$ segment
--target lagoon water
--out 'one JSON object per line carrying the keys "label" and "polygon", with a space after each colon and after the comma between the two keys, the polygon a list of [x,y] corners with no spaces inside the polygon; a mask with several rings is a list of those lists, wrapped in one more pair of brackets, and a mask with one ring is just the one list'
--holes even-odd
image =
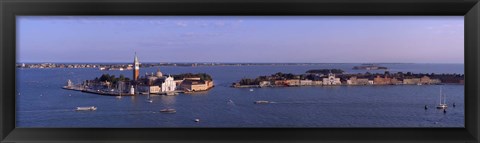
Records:
{"label": "lagoon water", "polygon": [[[216,86],[208,92],[192,94],[182,94],[175,96],[152,96],[153,103],[145,102],[147,95],[140,95],[118,99],[112,96],[105,96],[61,89],[69,79],[76,83],[97,77],[104,73],[119,75],[123,74],[131,79],[132,71],[101,71],[97,69],[17,69],[17,89],[19,93],[16,97],[16,127],[25,127],[133,127],[161,128],[166,127],[464,127],[464,85],[420,85],[372,86],[293,87],[273,88],[255,88],[253,92],[246,88],[230,88],[231,83],[245,77],[253,78],[262,75],[270,75],[277,72],[301,74],[310,69],[335,68],[343,69],[348,73],[364,73],[366,70],[351,70],[356,64],[321,64],[323,65],[295,66],[217,66],[195,67],[158,67],[165,75],[190,72],[194,73],[203,72],[212,75]],[[389,72],[438,73],[464,73],[464,64],[381,64],[390,68]],[[445,115],[442,110],[433,108],[439,103],[439,90],[441,86],[447,97],[446,101],[449,106]],[[79,106],[97,106],[98,110],[81,112],[73,110]],[[174,108],[177,112],[173,114],[158,113],[163,108]],[[139,69],[141,74],[155,72],[157,67]],[[276,102],[271,104],[252,104],[258,100],[266,100]],[[425,105],[429,106],[429,110],[424,110]],[[193,122],[197,117],[201,122]],[[384,72],[380,70],[368,72]],[[451,107],[454,102],[456,107]]]}

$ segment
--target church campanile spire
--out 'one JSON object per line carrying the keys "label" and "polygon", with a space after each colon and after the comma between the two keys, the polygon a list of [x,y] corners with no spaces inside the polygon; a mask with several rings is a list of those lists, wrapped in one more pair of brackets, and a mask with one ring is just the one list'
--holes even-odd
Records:
{"label": "church campanile spire", "polygon": [[134,81],[138,80],[139,76],[139,68],[140,62],[139,64],[138,58],[136,54],[136,51],[135,53],[134,62],[134,66],[133,79]]}

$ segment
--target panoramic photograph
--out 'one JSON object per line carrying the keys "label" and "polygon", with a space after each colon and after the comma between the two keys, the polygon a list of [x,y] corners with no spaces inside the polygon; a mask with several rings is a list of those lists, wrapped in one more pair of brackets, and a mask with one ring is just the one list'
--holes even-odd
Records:
{"label": "panoramic photograph", "polygon": [[211,128],[410,128],[465,128],[464,21],[464,16],[16,16],[16,127],[21,128]]}

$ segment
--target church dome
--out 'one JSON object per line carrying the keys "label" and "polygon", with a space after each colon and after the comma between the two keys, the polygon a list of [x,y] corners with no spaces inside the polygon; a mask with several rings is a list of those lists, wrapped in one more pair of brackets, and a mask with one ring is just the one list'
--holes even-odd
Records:
{"label": "church dome", "polygon": [[156,73],[156,76],[159,77],[159,78],[163,76],[163,73],[158,69]]}

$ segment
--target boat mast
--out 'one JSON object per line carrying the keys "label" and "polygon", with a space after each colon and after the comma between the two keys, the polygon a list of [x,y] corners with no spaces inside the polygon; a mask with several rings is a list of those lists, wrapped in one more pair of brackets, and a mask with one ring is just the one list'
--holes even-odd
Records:
{"label": "boat mast", "polygon": [[446,104],[446,95],[444,95],[444,104]]}
{"label": "boat mast", "polygon": [[442,101],[441,103],[442,99],[442,87],[440,87],[440,95],[439,104],[442,104]]}
{"label": "boat mast", "polygon": [[150,100],[150,88],[149,86],[147,99]]}

